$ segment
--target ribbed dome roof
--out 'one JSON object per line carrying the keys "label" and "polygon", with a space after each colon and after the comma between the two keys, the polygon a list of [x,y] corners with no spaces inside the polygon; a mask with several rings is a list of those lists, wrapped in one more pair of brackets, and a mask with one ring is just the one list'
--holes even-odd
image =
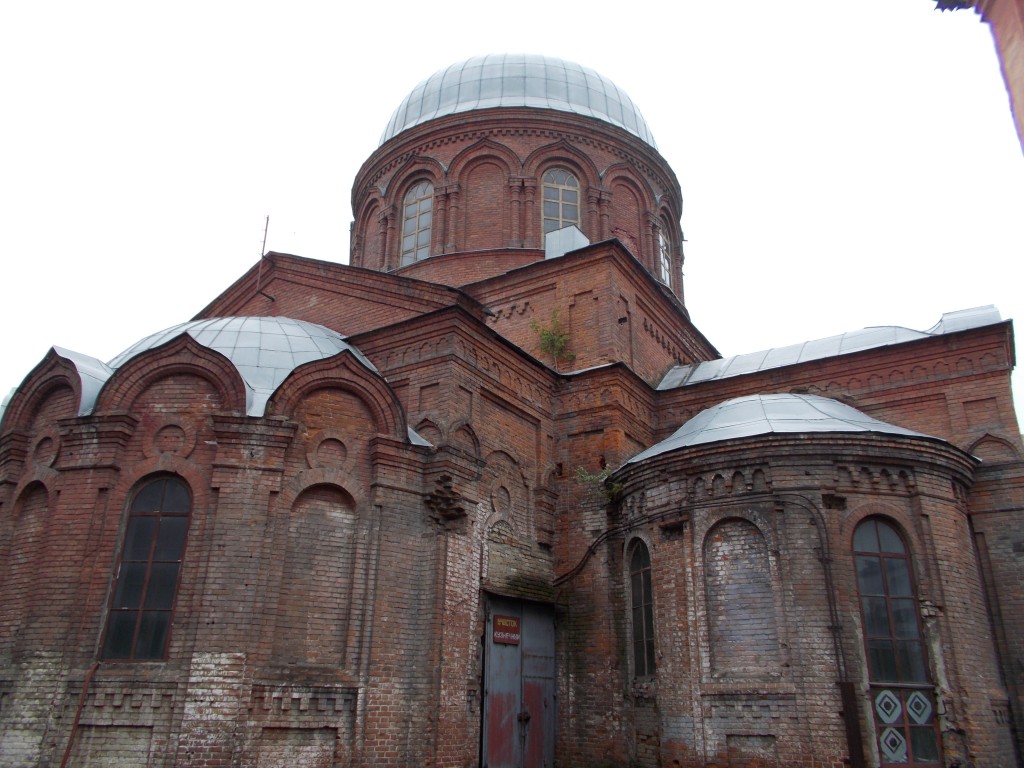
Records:
{"label": "ribbed dome roof", "polygon": [[667,452],[691,446],[775,433],[877,433],[921,437],[928,436],[875,419],[846,404],[824,397],[809,395],[783,393],[751,395],[732,399],[702,411],[684,424],[670,437],[635,456],[626,463],[636,463]]}
{"label": "ribbed dome roof", "polygon": [[493,54],[469,59],[439,71],[415,87],[395,111],[381,138],[381,144],[407,129],[438,117],[468,111],[498,107],[532,107],[570,112],[596,118],[625,129],[656,149],[657,145],[646,122],[627,94],[606,78],[589,68],[556,58],[537,55],[513,54]]}
{"label": "ribbed dome roof", "polygon": [[300,365],[348,351],[370,370],[376,372],[372,363],[338,333],[320,325],[283,317],[225,317],[183,323],[146,337],[110,361],[109,367],[115,370],[140,353],[159,346],[186,332],[200,344],[222,354],[230,360],[243,378],[247,392],[247,414],[254,416],[263,415],[267,402],[279,385]]}

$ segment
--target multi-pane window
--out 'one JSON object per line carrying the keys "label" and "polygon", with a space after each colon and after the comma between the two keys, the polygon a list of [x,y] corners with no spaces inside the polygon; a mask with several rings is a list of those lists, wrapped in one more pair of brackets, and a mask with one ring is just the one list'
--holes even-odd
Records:
{"label": "multi-pane window", "polygon": [[665,227],[663,224],[658,231],[658,258],[659,278],[661,282],[667,285],[670,283],[671,255],[671,242],[666,232]]}
{"label": "multi-pane window", "polygon": [[430,246],[432,219],[433,188],[429,181],[421,181],[409,189],[404,198],[403,211],[401,265],[405,266],[430,256]]}
{"label": "multi-pane window", "polygon": [[187,485],[177,477],[161,477],[145,484],[136,494],[131,503],[122,552],[115,583],[103,648],[102,657],[109,660],[160,659],[165,658],[184,550],[190,521],[191,497]]}
{"label": "multi-pane window", "polygon": [[552,168],[546,172],[543,178],[543,230],[544,234],[572,225],[580,226],[579,206],[579,182],[573,174],[563,168]]}
{"label": "multi-pane window", "polygon": [[854,552],[868,666],[871,698],[879,750],[883,765],[940,765],[940,754],[935,709],[934,689],[929,679],[910,561],[903,540],[894,526],[882,519],[870,518],[858,526],[854,535]]}
{"label": "multi-pane window", "polygon": [[635,541],[630,549],[631,614],[634,671],[634,677],[643,677],[653,675],[655,671],[654,638],[654,619],[651,574],[651,561],[647,546],[641,541]]}

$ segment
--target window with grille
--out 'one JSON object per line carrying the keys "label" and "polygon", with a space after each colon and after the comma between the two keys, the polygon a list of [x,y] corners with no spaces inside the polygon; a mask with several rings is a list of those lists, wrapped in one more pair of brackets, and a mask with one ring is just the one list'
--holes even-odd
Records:
{"label": "window with grille", "polygon": [[651,561],[647,546],[641,541],[635,541],[630,549],[631,616],[634,669],[634,677],[644,677],[653,675],[655,671],[654,620],[651,574]]}
{"label": "window with grille", "polygon": [[166,656],[181,567],[190,520],[191,496],[187,485],[178,477],[162,477],[146,483],[135,495],[131,503],[121,556],[115,581],[102,654],[106,660],[160,659]]}
{"label": "window with grille", "polygon": [[929,679],[911,565],[903,539],[894,526],[880,518],[869,518],[856,528],[853,545],[868,667],[871,705],[882,765],[941,765],[941,760],[935,711],[934,687]]}
{"label": "window with grille", "polygon": [[421,181],[409,189],[404,198],[403,211],[401,265],[405,266],[430,257],[430,247],[432,220],[433,186],[427,181]]}
{"label": "window with grille", "polygon": [[543,175],[543,230],[544,234],[572,225],[580,226],[579,203],[579,183],[575,176],[567,170],[560,168],[552,168]]}

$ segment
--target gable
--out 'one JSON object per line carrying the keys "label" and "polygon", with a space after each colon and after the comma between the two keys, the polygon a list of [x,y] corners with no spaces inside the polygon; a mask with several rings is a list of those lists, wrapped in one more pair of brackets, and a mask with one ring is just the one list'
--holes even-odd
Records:
{"label": "gable", "polygon": [[347,336],[390,325],[435,310],[459,304],[481,311],[475,301],[453,288],[346,265],[271,252],[202,310],[193,319],[240,315],[284,316],[323,325]]}

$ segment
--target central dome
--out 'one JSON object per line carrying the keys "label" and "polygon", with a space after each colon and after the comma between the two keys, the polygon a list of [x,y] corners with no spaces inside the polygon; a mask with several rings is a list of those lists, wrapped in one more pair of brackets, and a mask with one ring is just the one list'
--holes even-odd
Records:
{"label": "central dome", "polygon": [[593,117],[620,127],[657,149],[657,145],[645,120],[628,95],[608,79],[589,68],[556,58],[537,55],[513,54],[493,54],[469,59],[440,70],[415,87],[394,112],[381,138],[381,145],[406,129],[436,118],[456,113],[499,107],[532,107],[557,110]]}

